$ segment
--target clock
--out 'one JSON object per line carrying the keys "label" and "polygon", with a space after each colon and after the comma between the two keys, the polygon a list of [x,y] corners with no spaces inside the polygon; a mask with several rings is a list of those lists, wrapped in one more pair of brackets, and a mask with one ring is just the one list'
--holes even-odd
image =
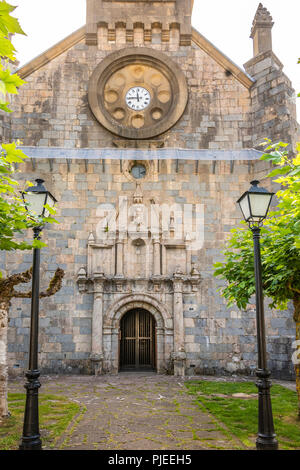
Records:
{"label": "clock", "polygon": [[128,107],[133,110],[137,111],[146,109],[150,104],[151,100],[151,96],[148,90],[142,87],[134,87],[129,89],[129,90],[126,94],[125,100]]}
{"label": "clock", "polygon": [[88,96],[90,107],[97,120],[107,129],[117,135],[131,139],[147,139],[161,134],[172,127],[182,115],[186,107],[188,96],[187,86],[185,77],[179,66],[163,53],[148,48],[128,48],[109,55],[97,66],[90,78]]}

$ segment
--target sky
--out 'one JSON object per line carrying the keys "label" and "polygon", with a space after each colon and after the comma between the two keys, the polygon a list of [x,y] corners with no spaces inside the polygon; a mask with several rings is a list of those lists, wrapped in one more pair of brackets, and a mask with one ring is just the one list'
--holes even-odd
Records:
{"label": "sky", "polygon": [[[17,57],[21,66],[49,48],[68,35],[85,24],[86,14],[86,0],[13,0],[7,0],[18,8],[12,14],[19,19],[21,25],[27,36],[19,36],[14,39],[14,45],[18,52]],[[244,63],[253,57],[253,41],[249,37],[254,16],[260,0],[194,0],[194,9],[192,23],[195,28],[235,63],[242,68]],[[269,10],[275,23],[273,29],[273,51],[284,65],[284,72],[291,79],[296,92],[300,94],[300,64],[296,64],[300,56],[300,44],[298,30],[300,26],[300,0],[262,0],[263,5]],[[300,98],[297,99],[298,121],[300,120]]]}

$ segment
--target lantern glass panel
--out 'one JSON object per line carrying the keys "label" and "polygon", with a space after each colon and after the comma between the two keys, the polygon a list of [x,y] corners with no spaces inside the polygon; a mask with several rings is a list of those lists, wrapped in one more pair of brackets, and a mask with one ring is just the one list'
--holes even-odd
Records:
{"label": "lantern glass panel", "polygon": [[41,216],[43,215],[46,193],[28,192],[24,194],[24,200],[27,207],[28,212],[35,216]]}
{"label": "lantern glass panel", "polygon": [[239,203],[244,217],[247,222],[250,217],[250,210],[249,205],[248,194],[245,194],[243,198],[241,199]]}
{"label": "lantern glass panel", "polygon": [[[51,195],[50,192],[47,196],[47,201],[46,199],[45,205],[46,203],[49,207],[54,208],[56,201]],[[50,215],[49,209],[45,208],[44,217],[48,218]]]}
{"label": "lantern glass panel", "polygon": [[255,221],[258,221],[265,218],[267,215],[268,210],[269,206],[272,196],[271,194],[267,194],[261,193],[257,194],[253,193],[249,193],[249,198],[251,210],[252,219]]}

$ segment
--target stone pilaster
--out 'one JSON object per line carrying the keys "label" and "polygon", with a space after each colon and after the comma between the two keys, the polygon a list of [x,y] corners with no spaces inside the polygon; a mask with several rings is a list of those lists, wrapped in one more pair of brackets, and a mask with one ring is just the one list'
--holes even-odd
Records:
{"label": "stone pilaster", "polygon": [[98,375],[102,373],[103,355],[103,298],[104,284],[105,278],[103,273],[95,273],[93,281],[94,281],[94,302],[93,306],[92,329],[92,342],[91,361],[93,362],[94,366],[95,375]]}
{"label": "stone pilaster", "polygon": [[120,277],[122,278],[124,274],[124,270],[123,253],[123,242],[122,240],[118,240],[116,243],[116,277]]}
{"label": "stone pilaster", "polygon": [[179,272],[175,272],[173,279],[173,304],[174,326],[174,351],[172,356],[174,363],[174,375],[181,376],[185,376],[185,366],[186,358],[184,336],[184,329],[183,306],[183,274]]}
{"label": "stone pilaster", "polygon": [[160,276],[161,274],[161,251],[160,253],[161,247],[160,242],[158,238],[155,238],[153,241],[153,275],[156,276]]}

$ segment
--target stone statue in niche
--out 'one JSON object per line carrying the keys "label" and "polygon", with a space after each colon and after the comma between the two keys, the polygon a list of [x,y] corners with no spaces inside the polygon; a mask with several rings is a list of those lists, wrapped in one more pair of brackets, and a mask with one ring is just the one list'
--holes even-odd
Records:
{"label": "stone statue in niche", "polygon": [[135,209],[135,211],[133,217],[133,222],[136,226],[136,231],[139,232],[140,232],[144,222],[143,211],[143,207],[139,206],[138,205]]}
{"label": "stone statue in niche", "polygon": [[137,187],[135,192],[133,196],[133,205],[129,209],[129,218],[130,220],[128,228],[128,232],[129,236],[134,237],[138,233],[140,238],[144,235],[145,238],[147,236],[148,226],[148,214],[147,209],[143,203],[143,194],[141,188],[140,183],[137,183]]}

